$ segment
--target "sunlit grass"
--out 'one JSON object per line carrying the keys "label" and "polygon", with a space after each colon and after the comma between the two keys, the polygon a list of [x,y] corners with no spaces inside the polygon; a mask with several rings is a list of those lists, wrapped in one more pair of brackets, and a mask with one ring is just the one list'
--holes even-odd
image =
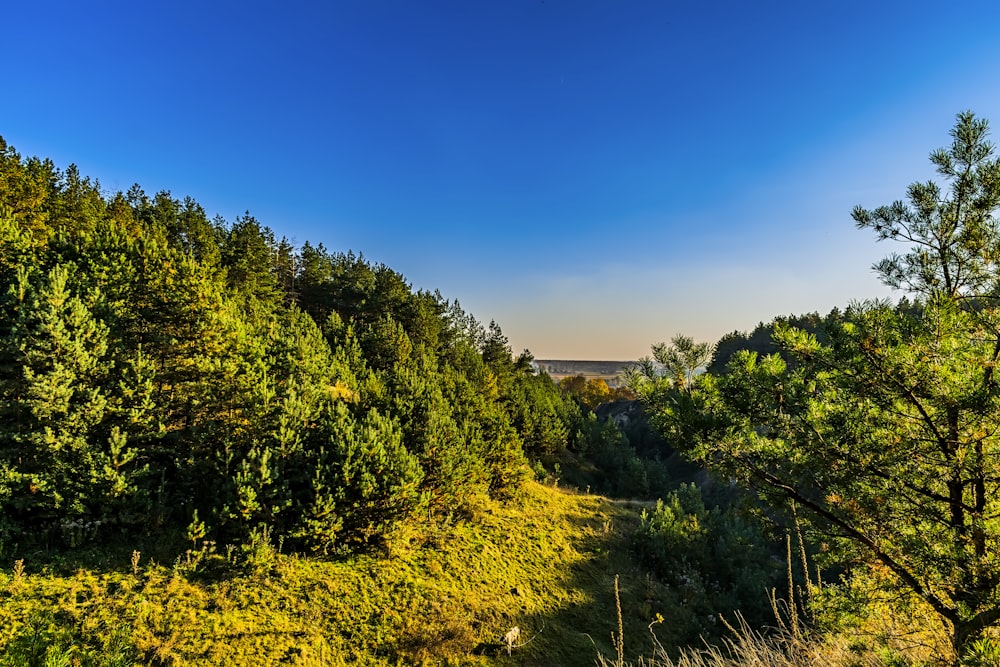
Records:
{"label": "sunlit grass", "polygon": [[[111,566],[66,572],[64,567],[26,559],[19,575],[10,564],[0,575],[0,645],[28,650],[55,648],[85,664],[99,664],[113,653],[138,664],[193,665],[298,664],[302,665],[451,663],[458,664],[578,664],[597,647],[608,650],[614,628],[602,612],[614,601],[610,582],[621,571],[623,596],[633,613],[625,622],[625,632],[637,638],[669,595],[628,556],[627,538],[637,521],[637,511],[595,496],[577,495],[531,483],[521,501],[507,505],[484,505],[474,522],[428,529],[395,542],[389,556],[360,556],[337,561],[276,553],[276,545],[263,545],[248,557],[222,549],[202,559],[183,558],[176,564],[156,564],[128,549]],[[516,625],[521,633],[508,658],[503,636]]]}
{"label": "sunlit grass", "polygon": [[[278,545],[264,541],[249,549],[221,547],[207,554],[182,555],[176,562],[156,563],[137,549],[102,550],[91,567],[68,568],[66,556],[46,562],[29,557],[0,570],[0,665],[56,664],[109,667],[121,665],[432,665],[572,665],[589,664],[673,667],[839,666],[914,665],[934,655],[939,639],[927,636],[925,618],[915,625],[892,615],[888,607],[844,632],[819,635],[780,626],[762,632],[729,615],[730,632],[720,616],[721,643],[705,644],[682,629],[685,598],[650,575],[630,554],[630,537],[639,524],[639,507],[532,483],[518,503],[484,505],[472,522],[417,528],[393,541],[389,554],[326,560],[278,552]],[[504,638],[516,626],[518,638],[508,646]]]}

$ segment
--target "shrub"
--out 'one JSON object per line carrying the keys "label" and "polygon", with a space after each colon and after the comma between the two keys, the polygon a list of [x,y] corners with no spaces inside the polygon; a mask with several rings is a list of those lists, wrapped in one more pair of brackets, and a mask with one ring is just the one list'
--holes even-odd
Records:
{"label": "shrub", "polygon": [[678,619],[683,635],[695,641],[700,635],[717,636],[723,629],[718,615],[731,616],[738,611],[751,623],[763,624],[771,613],[767,592],[780,582],[782,572],[767,545],[771,543],[758,523],[734,507],[706,509],[698,486],[688,484],[671,493],[650,510],[644,511],[633,541],[634,547],[641,559],[676,592],[683,618]]}

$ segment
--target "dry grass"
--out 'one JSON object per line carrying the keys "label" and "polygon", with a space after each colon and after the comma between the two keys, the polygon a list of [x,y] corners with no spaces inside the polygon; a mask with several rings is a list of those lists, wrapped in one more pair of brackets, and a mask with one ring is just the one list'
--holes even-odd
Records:
{"label": "dry grass", "polygon": [[[781,626],[766,634],[750,626],[741,616],[737,615],[735,625],[726,623],[732,634],[716,645],[683,648],[674,656],[656,639],[654,624],[650,624],[649,629],[656,647],[649,656],[641,656],[634,664],[638,667],[886,667],[886,661],[877,653],[860,650],[847,641],[808,635],[782,621]],[[601,667],[629,667],[633,664],[623,659],[623,651],[617,646],[617,655],[614,661],[598,654],[597,663]]]}
{"label": "dry grass", "polygon": [[[614,660],[599,652],[596,663],[601,667],[691,667],[897,667],[953,664],[953,657],[947,641],[928,609],[916,599],[906,609],[878,603],[872,598],[868,604],[868,618],[844,632],[821,635],[808,631],[799,611],[823,590],[820,582],[807,582],[804,589],[794,585],[792,540],[789,535],[787,542],[788,601],[779,599],[776,591],[772,591],[770,597],[775,626],[763,631],[753,627],[737,612],[734,624],[722,620],[730,634],[715,645],[704,642],[702,647],[685,647],[671,653],[657,638],[655,627],[665,619],[659,618],[647,626],[655,648],[650,654],[641,656],[633,664],[625,659],[622,630],[622,608],[616,576],[615,583],[615,605],[619,627],[619,634],[613,637],[615,655]],[[803,541],[799,534],[798,543],[802,568],[808,578],[809,569]],[[869,580],[856,577],[851,586],[856,587]],[[794,603],[796,592],[807,599]]]}
{"label": "dry grass", "polygon": [[[642,667],[879,667],[885,667],[885,662],[875,654],[861,655],[847,646],[793,637],[787,634],[780,634],[765,636],[744,625],[733,638],[724,640],[721,645],[682,649],[677,657],[673,658],[664,650],[657,651],[651,657],[639,659],[636,664]],[[629,663],[607,660],[600,655],[597,663],[603,667],[625,667]]]}

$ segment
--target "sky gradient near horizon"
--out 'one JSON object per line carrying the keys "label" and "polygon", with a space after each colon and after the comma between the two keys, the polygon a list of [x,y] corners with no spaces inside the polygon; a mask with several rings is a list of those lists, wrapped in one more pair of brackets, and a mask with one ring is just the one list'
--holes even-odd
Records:
{"label": "sky gradient near horizon", "polygon": [[165,189],[231,221],[245,211],[298,245],[307,240],[335,251],[351,249],[401,272],[416,288],[437,289],[484,321],[499,321],[516,352],[528,347],[538,358],[631,360],[648,353],[650,344],[684,333],[709,341],[781,315],[844,307],[850,300],[891,295],[874,277],[869,266],[894,249],[855,229],[849,213],[856,204],[871,208],[903,197],[908,183],[934,177],[927,154],[948,143],[956,112],[971,109],[1000,128],[1000,2],[715,1],[589,0],[254,2],[41,2],[5,7],[0,134],[24,156],[50,157],[61,168],[73,162],[111,193],[138,183],[150,194]]}

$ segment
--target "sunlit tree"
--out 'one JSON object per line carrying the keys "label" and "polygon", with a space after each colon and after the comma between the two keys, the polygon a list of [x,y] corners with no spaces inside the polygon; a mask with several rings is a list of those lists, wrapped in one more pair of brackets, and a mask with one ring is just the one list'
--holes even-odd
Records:
{"label": "sunlit tree", "polygon": [[906,200],[871,210],[858,207],[853,214],[859,228],[873,230],[879,239],[902,242],[906,248],[874,266],[884,282],[919,297],[920,307],[896,308],[880,301],[854,305],[842,318],[827,321],[823,342],[806,331],[779,323],[774,336],[785,357],[744,351],[734,354],[722,376],[674,373],[673,392],[638,374],[632,383],[646,399],[659,427],[697,457],[779,502],[792,502],[831,538],[840,551],[878,563],[894,587],[918,595],[949,628],[956,661],[984,630],[1000,623],[1000,391],[994,369],[1000,357],[1000,306],[997,287],[999,248],[995,213],[1000,202],[1000,165],[987,138],[987,123],[968,112],[958,115],[950,146],[930,154],[946,186],[932,182],[910,185]]}

